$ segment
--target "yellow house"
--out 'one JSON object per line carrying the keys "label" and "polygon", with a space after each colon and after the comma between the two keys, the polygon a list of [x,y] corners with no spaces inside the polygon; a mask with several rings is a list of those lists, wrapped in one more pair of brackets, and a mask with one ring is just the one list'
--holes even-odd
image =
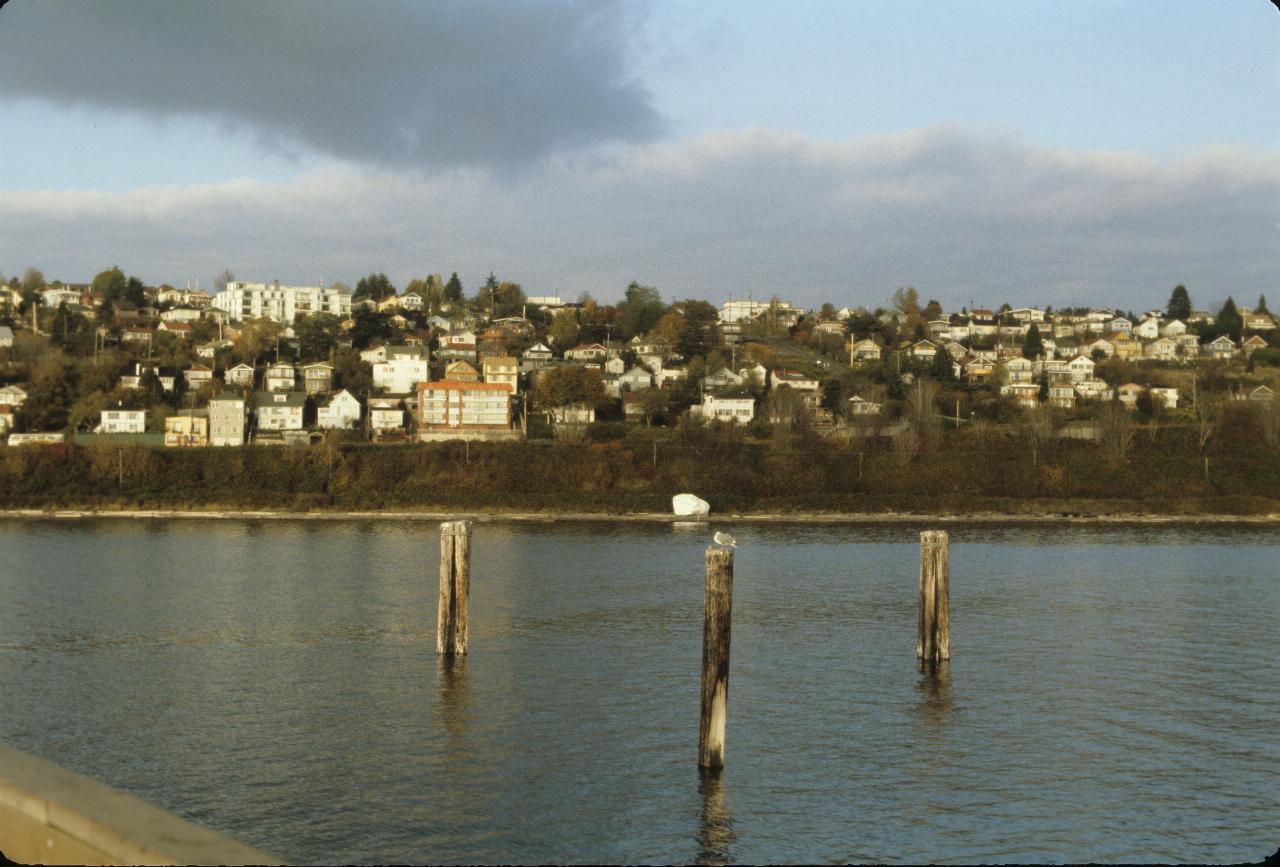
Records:
{"label": "yellow house", "polygon": [[208,417],[207,410],[191,410],[178,415],[168,417],[165,421],[164,446],[169,447],[202,447],[208,445]]}
{"label": "yellow house", "polygon": [[1142,341],[1125,332],[1118,332],[1107,336],[1107,338],[1115,348],[1115,357],[1123,359],[1139,358],[1142,353]]}
{"label": "yellow house", "polygon": [[518,384],[519,362],[515,357],[505,356],[488,356],[482,360],[483,381],[487,383],[504,383],[510,386],[512,395],[518,393]]}

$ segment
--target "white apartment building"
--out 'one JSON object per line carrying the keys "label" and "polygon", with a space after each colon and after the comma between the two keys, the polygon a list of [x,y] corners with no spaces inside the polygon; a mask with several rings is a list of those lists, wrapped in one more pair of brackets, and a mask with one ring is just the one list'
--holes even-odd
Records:
{"label": "white apartment building", "polygon": [[726,420],[741,424],[749,423],[754,417],[755,400],[749,396],[733,397],[704,394],[701,406],[696,406],[692,409],[704,418]]}
{"label": "white apartment building", "polygon": [[234,281],[228,283],[226,288],[215,295],[213,305],[226,312],[231,322],[263,317],[291,325],[299,314],[328,313],[344,318],[351,316],[351,297],[343,292],[324,287],[290,286],[278,283],[249,283]]}
{"label": "white apartment building", "polygon": [[[718,316],[722,323],[735,323],[752,321],[769,312],[773,301],[742,300],[731,300],[724,303]],[[786,328],[795,324],[803,314],[803,310],[780,300],[777,305],[778,324]]]}
{"label": "white apartment building", "polygon": [[504,431],[510,429],[511,419],[510,405],[511,387],[505,383],[460,382],[446,381],[422,382],[417,387],[419,398],[418,409],[419,429],[423,431]]}
{"label": "white apartment building", "polygon": [[246,413],[246,404],[244,398],[231,392],[225,392],[209,400],[209,444],[213,446],[244,446],[244,440]]}
{"label": "white apartment building", "polygon": [[372,381],[375,388],[379,388],[391,393],[401,394],[413,392],[418,383],[429,380],[428,360],[425,355],[421,357],[409,355],[395,355],[372,365]]}

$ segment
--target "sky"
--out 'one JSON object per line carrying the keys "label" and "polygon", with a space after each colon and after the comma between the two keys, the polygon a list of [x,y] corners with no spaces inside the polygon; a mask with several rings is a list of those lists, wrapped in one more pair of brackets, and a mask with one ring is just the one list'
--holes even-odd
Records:
{"label": "sky", "polygon": [[658,287],[665,298],[780,298],[802,305],[885,305],[897,286],[911,285],[948,308],[1013,304],[1163,306],[1174,284],[1185,283],[1198,307],[1280,291],[1280,15],[1270,0],[997,2],[604,2],[192,2],[12,0],[0,10],[0,274],[37,266],[49,277],[77,283],[114,264],[152,284],[205,285],[226,267],[242,279],[315,285],[385,271],[401,288],[411,278],[456,271],[471,292],[492,272],[535,293],[617,300],[631,280]]}

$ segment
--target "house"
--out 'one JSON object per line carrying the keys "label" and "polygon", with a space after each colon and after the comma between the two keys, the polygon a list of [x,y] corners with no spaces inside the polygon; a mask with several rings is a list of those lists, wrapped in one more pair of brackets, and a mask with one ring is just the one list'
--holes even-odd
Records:
{"label": "house", "polygon": [[602,363],[608,355],[608,348],[598,343],[580,344],[566,351],[565,359],[597,363]]}
{"label": "house", "polygon": [[244,435],[246,415],[246,402],[242,396],[229,392],[223,392],[210,400],[208,409],[209,427],[209,444],[213,446],[242,446],[244,442]]}
{"label": "house", "polygon": [[258,430],[301,430],[303,426],[303,417],[306,395],[299,391],[265,391],[254,394],[256,424]]}
{"label": "house", "polygon": [[413,392],[417,385],[430,379],[428,354],[423,347],[399,346],[401,347],[384,347],[386,354],[385,360],[373,364],[372,382],[374,387],[388,392],[400,394]]}
{"label": "house", "polygon": [[1160,327],[1160,335],[1176,339],[1180,336],[1187,333],[1187,325],[1180,320],[1175,319],[1166,323]]}
{"label": "house", "polygon": [[209,443],[208,431],[209,427],[208,411],[203,409],[185,410],[179,414],[165,418],[164,447],[206,447]]}
{"label": "house", "polygon": [[190,338],[192,331],[192,327],[189,323],[178,321],[162,320],[156,328],[156,333],[166,333],[171,334],[178,338],[183,339]]}
{"label": "house", "polygon": [[425,301],[423,296],[417,290],[412,290],[407,292],[399,298],[400,307],[405,310],[410,311],[419,311],[425,308]]}
{"label": "house", "polygon": [[1217,360],[1229,360],[1237,354],[1237,349],[1233,341],[1227,335],[1222,335],[1203,347],[1203,353]]}
{"label": "house", "polygon": [[445,366],[443,379],[450,381],[463,382],[482,382],[481,375],[472,365],[465,361],[455,361]]}
{"label": "house", "polygon": [[1069,361],[1067,366],[1070,380],[1074,383],[1078,383],[1087,380],[1092,379],[1094,375],[1095,363],[1092,358],[1084,355],[1079,355]]}
{"label": "house", "polygon": [[160,313],[159,317],[163,322],[170,323],[184,323],[189,324],[198,321],[203,315],[203,311],[192,307],[176,307]]}
{"label": "house", "polygon": [[0,403],[0,435],[8,434],[15,426],[15,418],[16,410],[12,405]]}
{"label": "house", "polygon": [[989,381],[995,373],[995,367],[990,359],[976,357],[971,359],[962,365],[962,370],[965,380],[974,383],[983,383]]}
{"label": "house", "polygon": [[770,388],[776,388],[784,385],[805,395],[811,402],[816,399],[816,395],[819,389],[819,381],[798,371],[790,370],[772,370],[770,374]]}
{"label": "house", "polygon": [[405,426],[404,396],[392,395],[393,396],[371,397],[368,401],[369,426],[375,437],[398,432],[403,434]]}
{"label": "house", "polygon": [[0,325],[0,348],[9,348],[13,347],[14,335],[10,326],[4,325]]}
{"label": "house", "polygon": [[951,358],[953,362],[962,364],[968,355],[968,349],[958,341],[952,340],[947,342],[943,348]]}
{"label": "house", "polygon": [[740,388],[746,383],[743,377],[726,368],[721,369],[704,377],[702,383],[704,389]]}
{"label": "house", "polygon": [[212,368],[201,363],[196,363],[182,373],[188,390],[196,390],[213,382],[213,372]]}
{"label": "house", "polygon": [[27,394],[23,388],[15,384],[0,386],[0,404],[8,405],[15,408],[20,407],[27,398]]}
{"label": "house", "polygon": [[490,356],[483,359],[482,364],[483,381],[487,383],[504,383],[510,386],[512,395],[519,393],[519,362],[514,356]]}
{"label": "house", "polygon": [[550,422],[557,424],[587,424],[594,423],[596,419],[595,409],[585,404],[572,404],[563,406],[550,408],[548,412]]}
{"label": "house", "polygon": [[1250,310],[1242,312],[1241,316],[1243,329],[1247,331],[1272,331],[1276,329],[1276,325],[1273,317],[1265,313]]}
{"label": "house", "polygon": [[[761,364],[757,364],[738,369],[738,374],[742,379],[742,385],[762,389],[768,381],[769,370]],[[659,371],[659,382],[660,386],[665,380],[662,376],[662,371]]]}
{"label": "house", "polygon": [[1113,347],[1115,357],[1122,359],[1133,359],[1139,357],[1142,352],[1142,342],[1129,333],[1125,332],[1115,332],[1107,336]]}
{"label": "house", "polygon": [[252,388],[255,380],[255,368],[247,364],[241,363],[227,370],[224,375],[224,381],[229,386],[235,385],[248,387]]}
{"label": "house", "polygon": [[1184,356],[1195,356],[1200,355],[1199,336],[1191,333],[1185,333],[1174,337],[1175,341],[1178,345],[1180,353]]}
{"label": "house", "polygon": [[703,395],[701,405],[691,408],[691,413],[706,419],[728,421],[738,424],[746,424],[752,421],[754,417],[755,400],[751,395],[735,394],[717,395],[708,393]]}
{"label": "house", "polygon": [[477,343],[477,336],[475,332],[469,329],[459,329],[443,335],[439,338],[439,353],[441,357],[464,358],[475,354]]}
{"label": "house", "polygon": [[648,371],[639,366],[635,366],[619,376],[618,383],[621,391],[640,391],[653,387],[653,377]]}
{"label": "house", "polygon": [[55,286],[39,293],[41,297],[40,303],[43,307],[54,309],[63,304],[71,305],[80,303],[81,294],[79,291],[59,286]]}
{"label": "house", "polygon": [[361,403],[344,388],[333,395],[317,408],[317,426],[321,429],[350,429],[360,422],[361,414]]}
{"label": "house", "polygon": [[221,349],[230,349],[233,345],[232,341],[223,339],[210,341],[197,346],[196,353],[198,357],[208,359],[215,359],[217,352]]}
{"label": "house", "polygon": [[1267,347],[1267,342],[1261,337],[1255,334],[1243,340],[1241,345],[1241,349],[1245,355],[1247,357],[1258,349],[1262,349]]}
{"label": "house", "polygon": [[1076,392],[1079,398],[1089,400],[1109,400],[1112,395],[1112,390],[1103,380],[1091,378],[1074,383]]}
{"label": "house", "polygon": [[878,361],[882,358],[883,348],[873,340],[867,338],[850,343],[850,365],[861,362],[870,361]]}
{"label": "house", "polygon": [[1076,392],[1074,386],[1070,384],[1060,384],[1056,385],[1050,385],[1048,389],[1048,401],[1051,406],[1063,408],[1072,408],[1076,405],[1077,399]]}
{"label": "house", "polygon": [[1124,317],[1117,317],[1106,322],[1106,330],[1113,333],[1122,333],[1131,336],[1133,335],[1133,323],[1128,319]]}
{"label": "house", "polygon": [[1177,388],[1165,387],[1151,387],[1150,392],[1156,405],[1168,409],[1176,409],[1178,405],[1179,394]]}
{"label": "house", "polygon": [[510,433],[511,425],[511,387],[505,383],[463,382],[443,380],[418,383],[418,421],[419,435],[425,439],[438,438],[442,435],[457,436]]}
{"label": "house", "polygon": [[1118,387],[1117,392],[1117,397],[1119,401],[1127,407],[1131,409],[1135,408],[1139,397],[1145,389],[1144,387],[1135,383],[1127,383]]}
{"label": "house", "polygon": [[1178,343],[1170,337],[1161,337],[1144,345],[1143,354],[1145,358],[1160,361],[1171,361],[1176,360],[1178,353]]}
{"label": "house", "polygon": [[550,364],[554,357],[552,350],[543,343],[538,342],[524,351],[521,356],[521,366],[523,370],[528,371],[539,369]]}
{"label": "house", "polygon": [[385,361],[387,358],[387,346],[384,344],[379,344],[375,346],[361,351],[360,356],[362,361],[373,364]]}
{"label": "house", "polygon": [[848,414],[851,416],[867,416],[878,415],[881,411],[881,404],[876,402],[871,401],[855,395],[847,400]]}
{"label": "house", "polygon": [[1035,408],[1039,403],[1039,385],[1033,382],[1018,382],[1001,385],[1001,396],[1011,396],[1020,406],[1027,408]]}
{"label": "house", "polygon": [[1138,325],[1133,328],[1133,336],[1143,340],[1153,340],[1160,335],[1160,322],[1158,318],[1153,317],[1149,317],[1142,320]]}
{"label": "house", "polygon": [[932,362],[936,355],[938,350],[938,346],[928,340],[920,340],[911,345],[910,354],[913,360],[920,362]]}
{"label": "house", "polygon": [[951,325],[950,320],[945,318],[928,321],[926,327],[929,338],[935,340],[945,340],[950,338],[951,332]]}
{"label": "house", "polygon": [[1006,315],[1010,316],[1017,322],[1029,325],[1033,323],[1045,322],[1045,314],[1044,310],[1036,308],[1016,308],[1008,311]]}
{"label": "house", "polygon": [[129,433],[146,433],[146,410],[128,410],[117,408],[102,411],[99,425],[94,429],[94,433],[110,434]]}
{"label": "house", "polygon": [[1247,400],[1265,402],[1269,403],[1274,401],[1275,393],[1273,389],[1266,385],[1260,385],[1249,392]]}
{"label": "house", "polygon": [[687,368],[683,367],[675,367],[665,366],[658,370],[655,376],[656,384],[660,387],[665,387],[686,378],[688,374]]}
{"label": "house", "polygon": [[1106,339],[1100,338],[1086,345],[1085,348],[1090,357],[1099,357],[1110,358],[1116,354],[1115,345],[1110,341]]}
{"label": "house", "polygon": [[1018,356],[999,362],[1001,373],[1001,382],[1008,384],[1030,383],[1033,378],[1033,363],[1028,359]]}
{"label": "house", "polygon": [[609,358],[603,363],[603,372],[614,376],[619,376],[626,371],[627,366],[625,360],[620,356],[614,356]]}
{"label": "house", "polygon": [[132,325],[126,327],[121,334],[121,339],[123,342],[144,343],[150,343],[153,337],[153,331],[151,327],[139,325]]}
{"label": "house", "polygon": [[141,389],[142,379],[148,373],[154,373],[165,393],[173,392],[177,379],[177,372],[172,368],[158,366],[142,362],[134,362],[132,373],[122,375],[120,381],[120,387],[130,389]]}
{"label": "house", "polygon": [[8,446],[13,447],[25,445],[41,445],[62,443],[65,439],[65,434],[58,432],[27,432],[25,433],[10,433],[7,442]]}
{"label": "house", "polygon": [[624,392],[622,396],[624,415],[624,420],[630,422],[642,421],[645,416],[645,406],[646,396],[639,392]]}
{"label": "house", "polygon": [[303,391],[308,395],[328,392],[332,388],[333,366],[327,362],[319,361],[302,366]]}
{"label": "house", "polygon": [[297,386],[297,370],[291,363],[282,363],[278,362],[267,367],[264,376],[264,388],[268,391],[291,391]]}

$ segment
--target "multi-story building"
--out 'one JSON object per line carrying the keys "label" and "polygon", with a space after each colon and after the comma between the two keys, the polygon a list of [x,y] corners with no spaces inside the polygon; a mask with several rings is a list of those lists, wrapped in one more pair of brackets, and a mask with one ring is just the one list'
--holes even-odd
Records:
{"label": "multi-story building", "polygon": [[225,289],[216,294],[213,301],[214,306],[226,312],[231,322],[264,317],[284,324],[292,324],[299,315],[326,313],[345,318],[351,315],[351,297],[342,291],[318,286],[297,286],[283,285],[276,281],[272,283],[250,283],[234,281],[228,283]]}
{"label": "multi-story building", "polygon": [[515,357],[505,356],[490,356],[482,359],[483,380],[487,383],[504,383],[509,385],[512,394],[518,393],[519,362]]}
{"label": "multi-story building", "polygon": [[446,433],[463,435],[508,432],[511,427],[511,387],[505,383],[441,381],[423,382],[418,385],[418,415],[419,431],[424,435]]}
{"label": "multi-story building", "polygon": [[372,382],[375,388],[379,388],[391,393],[411,393],[419,383],[430,379],[428,354],[424,347],[387,347],[386,359],[372,364]]}
{"label": "multi-story building", "polygon": [[207,410],[190,410],[165,418],[164,446],[169,447],[200,447],[209,445],[208,434],[209,420]]}
{"label": "multi-story building", "polygon": [[301,430],[303,426],[303,416],[306,398],[302,392],[292,391],[288,392],[260,392],[255,395],[255,413],[258,430]]}
{"label": "multi-story building", "polygon": [[246,415],[246,403],[243,397],[231,392],[223,392],[210,400],[208,409],[209,429],[209,444],[213,446],[244,446],[244,439]]}
{"label": "multi-story building", "polygon": [[317,410],[317,426],[322,429],[348,429],[354,427],[361,417],[361,403],[344,388],[331,397],[328,401],[319,406]]}
{"label": "multi-story building", "polygon": [[122,433],[145,433],[146,427],[146,410],[128,410],[117,408],[117,409],[102,410],[100,422],[94,432],[107,434]]}
{"label": "multi-story building", "polygon": [[304,390],[307,395],[327,392],[332,388],[333,366],[327,362],[315,362],[303,366],[301,370],[304,386]]}

